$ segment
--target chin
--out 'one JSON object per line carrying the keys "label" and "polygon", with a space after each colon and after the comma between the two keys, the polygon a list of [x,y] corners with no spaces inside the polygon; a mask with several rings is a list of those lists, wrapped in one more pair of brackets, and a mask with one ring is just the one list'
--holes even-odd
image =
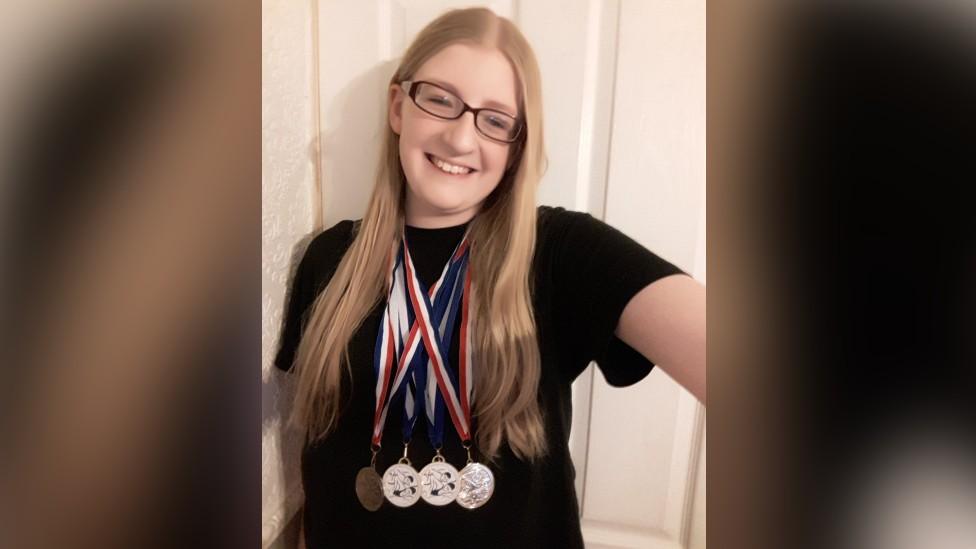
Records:
{"label": "chin", "polygon": [[420,196],[429,208],[445,214],[449,214],[459,212],[468,209],[477,203],[476,201],[450,197],[437,196],[433,197],[427,196]]}

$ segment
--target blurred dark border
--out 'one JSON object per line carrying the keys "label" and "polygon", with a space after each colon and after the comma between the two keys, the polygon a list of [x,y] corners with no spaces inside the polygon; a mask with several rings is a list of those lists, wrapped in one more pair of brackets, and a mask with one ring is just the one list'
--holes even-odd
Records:
{"label": "blurred dark border", "polygon": [[[975,11],[960,3],[789,3],[747,2],[734,5],[708,4],[709,344],[708,539],[716,547],[889,547],[891,539],[925,539],[930,547],[974,546],[976,538],[964,520],[949,513],[929,517],[924,509],[954,508],[960,513],[976,510],[976,445],[973,436],[976,383],[976,216],[973,211],[976,114]],[[942,527],[922,536],[937,521]]]}
{"label": "blurred dark border", "polygon": [[0,398],[3,445],[0,472],[0,547],[252,547],[260,537],[260,301],[261,15],[259,2],[137,2],[125,4],[94,1],[83,3],[12,4],[4,9],[5,28],[29,27],[26,43],[3,39],[13,62],[4,66],[3,184],[0,190],[3,252]]}

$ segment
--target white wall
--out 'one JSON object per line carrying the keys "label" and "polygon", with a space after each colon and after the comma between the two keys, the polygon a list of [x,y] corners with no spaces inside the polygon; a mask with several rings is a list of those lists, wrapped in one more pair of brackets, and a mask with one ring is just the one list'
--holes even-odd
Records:
{"label": "white wall", "polygon": [[297,454],[298,440],[293,434],[281,433],[281,417],[289,394],[272,362],[283,312],[283,302],[296,254],[301,251],[300,242],[314,230],[319,197],[316,187],[316,156],[313,145],[316,134],[315,79],[314,11],[312,1],[263,0],[262,101],[262,185],[263,199],[262,222],[262,353],[263,406],[262,447],[262,533],[264,547],[274,539],[301,503]]}

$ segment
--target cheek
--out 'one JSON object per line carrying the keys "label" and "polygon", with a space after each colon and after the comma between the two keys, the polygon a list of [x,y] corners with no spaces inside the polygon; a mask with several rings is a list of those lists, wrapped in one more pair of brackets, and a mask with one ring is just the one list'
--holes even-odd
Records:
{"label": "cheek", "polygon": [[493,144],[483,150],[482,158],[485,169],[485,175],[491,175],[492,179],[496,181],[501,177],[505,170],[508,159],[508,152],[506,148],[500,147]]}
{"label": "cheek", "polygon": [[[399,148],[402,167],[409,174],[425,174],[429,167],[429,163],[424,155],[427,151],[443,149],[444,145],[438,143],[443,126],[440,122],[412,116],[405,112],[399,140]],[[485,141],[480,143],[480,161],[482,169],[480,173],[479,181],[483,184],[494,187],[499,181],[506,168],[506,164],[509,158],[509,146],[501,146],[495,143]]]}
{"label": "cheek", "polygon": [[413,113],[411,108],[411,112],[405,112],[402,124],[401,141],[405,141],[411,145],[419,145],[427,142],[436,137],[443,129],[442,123],[437,120],[433,120],[427,117]]}

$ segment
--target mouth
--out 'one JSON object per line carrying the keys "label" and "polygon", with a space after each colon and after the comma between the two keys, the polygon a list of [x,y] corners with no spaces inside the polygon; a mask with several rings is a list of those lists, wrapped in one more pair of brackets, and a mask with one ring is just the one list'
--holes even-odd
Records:
{"label": "mouth", "polygon": [[456,173],[452,173],[441,168],[438,164],[439,160],[429,153],[425,153],[425,156],[428,161],[428,163],[433,169],[442,174],[449,176],[461,178],[473,175],[479,171],[468,167],[467,172]]}

